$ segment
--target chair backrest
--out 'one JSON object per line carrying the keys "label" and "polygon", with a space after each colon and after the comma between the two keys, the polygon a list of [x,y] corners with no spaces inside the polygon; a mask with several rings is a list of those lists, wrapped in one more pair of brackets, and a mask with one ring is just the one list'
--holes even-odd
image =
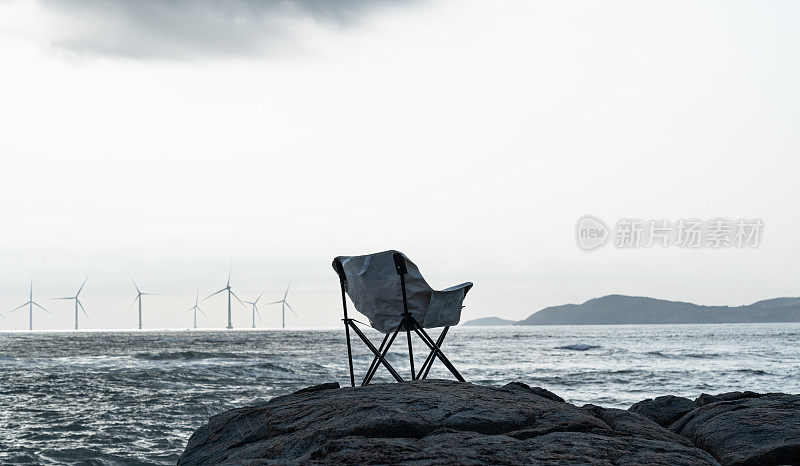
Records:
{"label": "chair backrest", "polygon": [[[403,309],[403,303],[400,277],[397,272],[393,256],[398,251],[391,250],[377,253],[359,256],[340,256],[334,259],[333,268],[339,272],[336,262],[340,262],[346,279],[346,291],[357,310],[368,318],[371,326],[384,333],[393,332],[400,322]],[[424,279],[416,265],[404,255],[406,271],[405,278],[408,312],[421,324],[425,321],[433,290]]]}

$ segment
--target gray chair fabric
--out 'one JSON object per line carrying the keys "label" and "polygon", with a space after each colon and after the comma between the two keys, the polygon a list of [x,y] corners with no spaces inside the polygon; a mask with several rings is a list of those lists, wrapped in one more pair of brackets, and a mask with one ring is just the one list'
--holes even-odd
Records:
{"label": "gray chair fabric", "polygon": [[[372,327],[384,333],[393,332],[400,323],[403,304],[400,276],[396,273],[393,255],[398,251],[390,250],[377,253],[359,256],[340,256],[336,258],[341,261],[346,277],[346,292],[352,301],[357,311],[368,318]],[[403,254],[408,272],[405,277],[408,307],[411,314],[423,328],[434,328],[459,324],[464,298],[474,284],[468,282],[438,291],[431,288],[422,276],[416,265]]]}

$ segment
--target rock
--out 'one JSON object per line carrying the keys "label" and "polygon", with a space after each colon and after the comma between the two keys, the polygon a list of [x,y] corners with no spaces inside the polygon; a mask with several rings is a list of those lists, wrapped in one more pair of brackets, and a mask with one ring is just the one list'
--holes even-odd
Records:
{"label": "rock", "polygon": [[761,465],[800,464],[800,395],[770,394],[756,394],[752,392],[734,392],[715,396],[703,395],[696,401],[700,407],[689,412],[670,426],[671,430],[689,439],[697,446],[709,452],[724,465]]}
{"label": "rock", "polygon": [[505,385],[504,388],[509,389],[513,389],[517,388],[523,390],[527,390],[532,392],[535,394],[551,400],[563,403],[566,401],[564,399],[549,391],[541,387],[534,387],[532,388],[526,384],[521,382],[512,382]]}
{"label": "rock", "polygon": [[593,414],[604,422],[616,432],[648,438],[654,440],[659,440],[689,446],[694,446],[689,440],[663,428],[648,418],[625,410],[609,408],[604,408],[592,405],[586,405],[582,408],[588,410]]}
{"label": "rock", "polygon": [[639,402],[631,406],[628,410],[647,417],[662,426],[667,427],[688,412],[698,407],[698,403],[685,397],[668,395],[651,399],[647,399]]}
{"label": "rock", "polygon": [[616,464],[717,465],[716,459],[683,438],[646,417],[628,411],[591,406],[575,407],[546,390],[516,383],[501,388],[438,380],[424,380],[397,384],[378,384],[354,388],[324,388],[278,397],[260,405],[236,409],[214,416],[190,438],[179,464],[352,463],[480,464],[485,463],[530,464]]}
{"label": "rock", "polygon": [[741,392],[736,391],[716,395],[702,394],[696,399],[696,404],[699,406],[703,406],[707,404],[723,401],[732,401],[745,398],[755,398],[761,396],[760,394],[749,391]]}
{"label": "rock", "polygon": [[297,394],[315,392],[319,391],[332,389],[336,389],[340,388],[340,384],[337,382],[333,382],[331,383],[325,383],[307,387],[294,392],[292,394]]}

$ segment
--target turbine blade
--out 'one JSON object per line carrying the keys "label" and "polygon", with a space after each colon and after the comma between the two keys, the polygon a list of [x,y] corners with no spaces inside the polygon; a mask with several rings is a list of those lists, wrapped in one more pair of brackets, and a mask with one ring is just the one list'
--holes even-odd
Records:
{"label": "turbine blade", "polygon": [[280,301],[269,302],[271,303],[267,303],[264,305],[268,305],[277,304],[283,302],[283,300],[278,300]]}
{"label": "turbine blade", "polygon": [[284,304],[286,304],[286,305],[291,311],[295,316],[299,317],[293,309],[289,304],[288,302]]}
{"label": "turbine blade", "polygon": [[63,300],[68,300],[75,299],[75,297],[55,297],[50,299]]}
{"label": "turbine blade", "polygon": [[205,311],[201,311],[203,310],[199,308],[198,309],[201,313],[203,316],[208,317],[204,312]]}
{"label": "turbine blade", "polygon": [[289,289],[291,285],[291,281],[290,281],[288,286],[287,287],[287,288],[284,295],[284,300],[285,300],[288,294]]}
{"label": "turbine blade", "polygon": [[133,306],[137,301],[139,299],[139,295],[137,293],[137,295],[134,299],[129,306],[129,307],[126,312],[126,313],[130,312]]}
{"label": "turbine blade", "polygon": [[255,300],[254,302],[256,303],[260,300],[263,295],[265,291],[264,289]]}
{"label": "turbine blade", "polygon": [[78,297],[88,279],[88,275],[87,275],[84,281],[76,294],[76,298]]}
{"label": "turbine blade", "polygon": [[213,293],[205,298],[204,297],[204,301],[213,296],[227,290],[227,288],[224,288],[218,291]]}
{"label": "turbine blade", "polygon": [[232,260],[229,269],[229,274],[227,284],[228,288],[230,286],[230,282],[232,270]]}
{"label": "turbine blade", "polygon": [[242,306],[246,308],[246,307],[243,301],[231,290],[230,291],[230,292],[237,300]]}
{"label": "turbine blade", "polygon": [[32,302],[32,304],[36,306],[42,310],[50,314],[52,314],[51,312],[42,306],[35,302]]}
{"label": "turbine blade", "polygon": [[89,318],[89,317],[86,311],[81,302],[77,299],[76,300],[77,302],[87,319]]}
{"label": "turbine blade", "polygon": [[26,306],[31,302],[27,302],[15,308],[8,312],[10,313],[25,307]]}
{"label": "turbine blade", "polygon": [[138,286],[132,276],[129,273],[129,276],[137,291],[138,292],[140,292],[140,288],[139,290]]}

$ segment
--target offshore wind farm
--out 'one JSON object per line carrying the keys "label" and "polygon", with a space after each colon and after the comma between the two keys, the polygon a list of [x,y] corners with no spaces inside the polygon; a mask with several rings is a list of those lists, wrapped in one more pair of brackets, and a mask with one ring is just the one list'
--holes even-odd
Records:
{"label": "offshore wind farm", "polygon": [[[231,305],[234,300],[239,302],[243,311],[249,311],[247,317],[250,325],[241,325],[237,328],[257,329],[262,316],[258,305],[268,290],[262,290],[253,300],[242,300],[233,290],[231,283],[232,266],[225,287],[200,299],[201,289],[196,289],[193,305],[187,309],[175,308],[176,313],[191,313],[191,319],[186,326],[173,327],[151,326],[150,330],[165,330],[171,328],[198,329],[198,314],[206,319],[206,323],[214,321],[216,312],[208,305],[201,307],[201,302],[223,293],[226,297],[225,305],[219,313],[224,317],[224,328],[230,330],[234,329],[235,312]],[[34,314],[40,311],[44,314],[37,319],[40,324],[46,316],[52,317],[63,313],[56,307],[48,308],[38,302],[34,297],[33,279],[30,279],[28,288],[27,299],[24,303],[10,309],[6,313],[0,312],[0,319],[27,310],[27,330],[67,330],[50,326],[34,325]],[[88,328],[87,323],[81,324],[81,313],[85,321],[90,323],[91,319],[84,303],[88,292],[90,297],[92,289],[87,291],[88,274],[73,295],[56,297],[50,299],[62,301],[71,301],[71,310],[73,314],[73,331],[84,330],[109,330],[113,328],[98,327]],[[132,325],[135,330],[148,330],[145,324],[148,308],[144,306],[144,296],[167,296],[171,293],[154,293],[146,290],[128,273],[129,279],[135,290],[135,294],[127,309],[126,316],[136,307],[135,320]],[[280,299],[267,304],[282,304],[280,328],[286,328],[285,307],[289,307],[294,316],[300,318],[286,301],[289,286],[280,295]],[[7,325],[9,319],[2,319],[0,323],[0,330],[24,331],[24,329]],[[151,315],[161,317],[171,312],[160,305],[158,311]],[[222,328],[222,326],[207,326],[206,329]],[[275,328],[267,326],[262,328]],[[5,321],[6,325],[1,324]]]}

